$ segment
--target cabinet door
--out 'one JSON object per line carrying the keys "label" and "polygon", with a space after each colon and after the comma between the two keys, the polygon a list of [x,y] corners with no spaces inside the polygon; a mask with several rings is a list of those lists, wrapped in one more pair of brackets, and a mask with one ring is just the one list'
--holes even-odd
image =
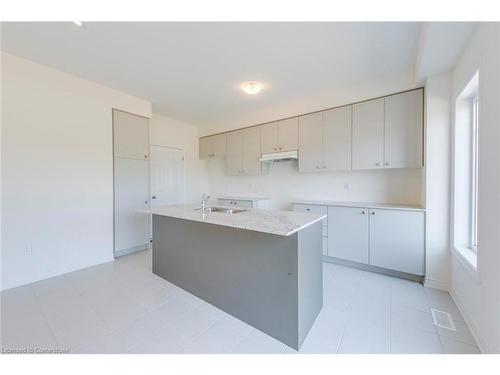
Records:
{"label": "cabinet door", "polygon": [[238,175],[242,173],[242,149],[243,145],[242,140],[242,131],[234,131],[227,134],[227,145],[226,166],[226,170],[229,175]]}
{"label": "cabinet door", "polygon": [[204,137],[199,139],[199,159],[207,159],[212,156],[211,155],[211,141],[210,137]]}
{"label": "cabinet door", "polygon": [[382,209],[370,209],[370,265],[376,266],[421,276],[424,275],[424,213],[417,211],[387,210]]}
{"label": "cabinet door", "polygon": [[274,122],[260,126],[261,136],[261,153],[273,153],[279,151],[278,140],[278,122]]}
{"label": "cabinet door", "polygon": [[114,157],[120,157],[145,160],[149,157],[149,120],[144,117],[124,112],[117,110],[113,110],[113,133]]}
{"label": "cabinet door", "polygon": [[219,158],[223,158],[226,157],[227,139],[227,135],[225,133],[216,135],[210,137],[211,141],[211,149],[213,157]]}
{"label": "cabinet door", "polygon": [[422,167],[423,118],[423,94],[422,89],[385,97],[385,157],[384,168],[415,168]]}
{"label": "cabinet door", "polygon": [[289,151],[298,149],[298,118],[297,117],[293,118],[279,121],[278,126],[278,133],[279,147],[279,151]]}
{"label": "cabinet door", "polygon": [[115,252],[135,248],[142,245],[146,246],[149,242],[149,233],[148,226],[149,214],[147,213],[148,205],[148,161],[126,158],[114,158],[114,228]]}
{"label": "cabinet door", "polygon": [[242,173],[248,175],[252,175],[261,174],[261,161],[260,163],[261,151],[260,142],[261,140],[260,135],[260,131],[259,127],[253,127],[242,130],[243,144]]}
{"label": "cabinet door", "polygon": [[323,114],[321,112],[299,117],[299,147],[298,164],[299,172],[317,172],[321,170],[323,166]]}
{"label": "cabinet door", "polygon": [[369,260],[369,227],[368,210],[364,208],[328,206],[328,255],[334,257],[364,264],[368,264]]}
{"label": "cabinet door", "polygon": [[324,164],[327,170],[347,170],[351,169],[351,121],[352,105],[325,111],[323,114],[323,124],[324,128],[323,132],[323,154]]}
{"label": "cabinet door", "polygon": [[253,201],[249,200],[240,200],[222,199],[218,199],[218,204],[224,206],[231,207],[250,208],[254,208],[253,205]]}
{"label": "cabinet door", "polygon": [[380,98],[353,105],[352,120],[352,169],[374,169],[383,168],[384,150],[384,98]]}

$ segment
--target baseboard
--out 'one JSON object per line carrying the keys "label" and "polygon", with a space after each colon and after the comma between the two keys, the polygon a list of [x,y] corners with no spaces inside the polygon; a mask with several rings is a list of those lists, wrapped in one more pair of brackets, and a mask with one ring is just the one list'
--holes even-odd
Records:
{"label": "baseboard", "polygon": [[460,300],[456,294],[456,293],[452,287],[449,288],[449,293],[463,317],[468,327],[478,346],[481,353],[491,354],[492,353],[486,343],[482,338],[477,327],[474,323],[468,311],[465,306]]}
{"label": "baseboard", "polygon": [[114,258],[120,257],[126,255],[133,253],[138,252],[149,249],[149,244],[143,244],[145,245],[141,245],[118,251],[115,251],[114,254]]}
{"label": "baseboard", "polygon": [[391,270],[383,268],[365,264],[350,261],[338,258],[323,255],[323,261],[326,262],[335,264],[354,268],[371,272],[382,274],[389,276],[400,278],[421,283],[423,283],[423,276],[414,275],[403,272]]}
{"label": "baseboard", "polygon": [[449,283],[438,279],[428,278],[430,277],[425,277],[424,282],[424,287],[435,289],[448,292],[449,290]]}
{"label": "baseboard", "polygon": [[40,281],[48,279],[69,273],[81,270],[87,268],[106,263],[114,261],[113,257],[110,253],[110,255],[98,260],[98,261],[83,264],[69,268],[61,272],[52,272],[44,274],[29,280],[24,280],[20,282],[8,283],[9,284],[0,283],[0,291],[4,291],[10,289],[31,284]]}

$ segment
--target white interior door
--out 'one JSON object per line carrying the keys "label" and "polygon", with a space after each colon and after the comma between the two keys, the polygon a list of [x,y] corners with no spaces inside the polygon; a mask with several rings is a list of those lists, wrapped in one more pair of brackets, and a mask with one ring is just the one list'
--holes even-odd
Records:
{"label": "white interior door", "polygon": [[184,203],[184,163],[183,150],[174,148],[152,145],[150,148],[150,173],[151,205],[153,207],[167,205]]}

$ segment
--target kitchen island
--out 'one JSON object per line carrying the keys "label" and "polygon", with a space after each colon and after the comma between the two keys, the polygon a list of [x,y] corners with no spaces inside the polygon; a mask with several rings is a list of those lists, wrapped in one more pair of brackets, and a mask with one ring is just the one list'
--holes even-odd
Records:
{"label": "kitchen island", "polygon": [[323,305],[322,278],[322,221],[327,215],[286,211],[256,209],[209,212],[201,211],[197,205],[178,205],[153,208],[153,272],[161,277],[295,349],[299,349]]}

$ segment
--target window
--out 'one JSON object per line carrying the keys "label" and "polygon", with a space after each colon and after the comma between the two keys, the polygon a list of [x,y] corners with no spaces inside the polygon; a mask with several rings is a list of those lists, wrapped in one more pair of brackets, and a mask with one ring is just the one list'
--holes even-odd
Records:
{"label": "window", "polygon": [[477,71],[472,78],[457,97],[455,104],[454,145],[454,159],[453,199],[453,247],[475,267],[477,261],[476,257],[478,249],[478,204],[479,182],[479,141],[480,123],[479,74]]}
{"label": "window", "polygon": [[477,253],[477,234],[478,212],[478,190],[479,156],[479,136],[479,97],[475,96],[471,101],[472,109],[472,117],[471,156],[471,205],[471,249]]}

